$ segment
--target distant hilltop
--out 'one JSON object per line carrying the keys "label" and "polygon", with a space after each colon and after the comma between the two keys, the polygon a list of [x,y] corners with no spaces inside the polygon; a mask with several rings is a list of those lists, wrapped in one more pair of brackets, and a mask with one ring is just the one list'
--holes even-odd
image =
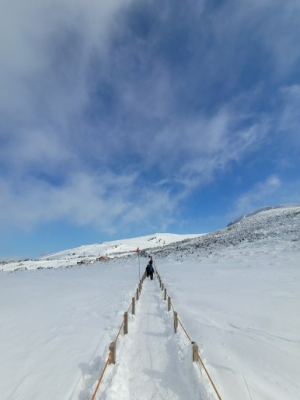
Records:
{"label": "distant hilltop", "polygon": [[161,233],[154,234],[138,237],[118,240],[107,242],[102,242],[90,245],[83,245],[79,247],[61,251],[43,256],[39,258],[14,261],[6,261],[0,262],[0,271],[21,271],[35,269],[49,269],[61,267],[69,267],[81,264],[91,264],[91,263],[107,261],[117,258],[123,258],[137,254],[137,249],[139,249],[139,256],[146,257],[155,249],[162,248],[168,245],[178,243],[190,239],[194,239],[199,237],[203,234],[183,234]]}
{"label": "distant hilltop", "polygon": [[262,207],[258,209],[253,212],[242,216],[229,223],[228,223],[227,227],[231,226],[239,222],[245,218],[247,218],[260,213],[266,211],[274,209],[280,209],[287,208],[300,207],[300,203],[285,203],[287,204],[283,204],[272,206],[268,206]]}

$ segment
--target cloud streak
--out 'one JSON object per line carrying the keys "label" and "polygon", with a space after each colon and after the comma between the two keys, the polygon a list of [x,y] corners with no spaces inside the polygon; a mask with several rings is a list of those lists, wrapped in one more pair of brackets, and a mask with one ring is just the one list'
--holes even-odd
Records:
{"label": "cloud streak", "polygon": [[257,183],[253,188],[244,194],[237,200],[236,205],[236,216],[240,216],[248,213],[252,210],[258,208],[261,204],[268,205],[273,203],[272,198],[276,192],[277,192],[282,188],[282,184],[278,176],[270,176],[266,181]]}

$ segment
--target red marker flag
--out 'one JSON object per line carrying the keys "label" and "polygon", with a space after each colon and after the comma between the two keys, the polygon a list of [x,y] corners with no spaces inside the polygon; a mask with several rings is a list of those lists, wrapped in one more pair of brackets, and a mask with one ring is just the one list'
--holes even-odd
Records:
{"label": "red marker flag", "polygon": [[136,252],[139,253],[139,248],[137,248]]}

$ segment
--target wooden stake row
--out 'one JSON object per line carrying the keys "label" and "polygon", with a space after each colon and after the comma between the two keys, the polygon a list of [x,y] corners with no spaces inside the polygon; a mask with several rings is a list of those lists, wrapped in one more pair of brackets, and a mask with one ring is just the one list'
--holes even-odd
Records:
{"label": "wooden stake row", "polygon": [[[116,364],[116,343],[123,324],[123,330],[124,334],[128,334],[128,312],[125,312],[123,322],[120,328],[120,330],[115,340],[109,344],[109,349],[110,353],[103,371],[102,372],[100,379],[93,396],[92,400],[94,399],[105,371],[107,364]],[[135,315],[135,305],[137,300],[138,302],[142,289],[142,285],[146,277],[146,271],[142,277],[136,290],[136,295],[132,298],[131,307],[132,311],[132,315]],[[192,345],[192,358],[194,363],[200,361],[204,368],[206,372],[207,372],[199,355],[197,343],[191,341]],[[171,311],[172,305],[170,296],[167,295],[167,291],[162,282],[161,278],[155,267],[155,271],[159,280],[161,288],[164,293],[164,300],[168,300],[168,311]],[[178,316],[176,311],[174,311],[174,332],[177,333],[178,325]],[[217,394],[219,399],[221,399],[209,375],[208,376]],[[188,337],[188,335],[183,326],[182,327],[183,329]],[[128,310],[129,312],[130,306]]]}
{"label": "wooden stake row", "polygon": [[[136,290],[136,295],[132,298],[132,302],[131,306],[132,310],[132,315],[135,315],[135,305],[137,300],[138,302],[142,289],[142,285],[147,275],[144,273],[140,281]],[[157,276],[160,283],[160,287],[164,294],[164,300],[168,300],[168,311],[171,311],[171,297],[167,295],[167,290],[164,285],[159,274],[157,272]],[[116,340],[110,344],[109,349],[111,353],[111,357],[109,363],[111,364],[116,362]],[[192,356],[193,362],[197,362],[199,358],[198,353],[198,348],[197,343],[191,341],[192,345]],[[124,335],[128,334],[128,312],[124,312],[123,328]],[[174,333],[177,333],[178,325],[178,315],[176,311],[174,311]]]}
{"label": "wooden stake row", "polygon": [[[131,305],[132,315],[135,315],[135,311],[136,301],[138,301],[140,297],[140,295],[142,291],[142,285],[146,277],[146,274],[144,273],[140,281],[136,290],[136,294],[132,299]],[[114,341],[110,343],[109,349],[111,356],[109,362],[111,364],[115,364],[116,362],[116,342],[117,340]],[[123,325],[123,332],[125,335],[128,334],[128,312],[124,312]]]}
{"label": "wooden stake row", "polygon": [[[157,275],[160,283],[160,287],[161,289],[164,293],[164,300],[168,300],[168,311],[171,311],[171,297],[167,295],[167,290],[164,285],[160,276],[158,272],[157,271]],[[196,342],[191,342],[192,346],[192,358],[193,362],[195,362],[199,361],[198,350],[198,346]],[[177,333],[178,325],[178,315],[176,311],[174,311],[174,333]]]}

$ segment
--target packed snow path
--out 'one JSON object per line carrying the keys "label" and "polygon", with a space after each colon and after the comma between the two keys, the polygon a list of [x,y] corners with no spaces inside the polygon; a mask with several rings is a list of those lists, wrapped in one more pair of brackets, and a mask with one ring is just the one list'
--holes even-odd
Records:
{"label": "packed snow path", "polygon": [[202,391],[200,387],[199,366],[193,365],[191,347],[187,340],[180,334],[174,335],[172,313],[167,311],[166,303],[163,299],[163,294],[159,287],[156,279],[152,280],[146,279],[144,283],[140,299],[137,303],[136,316],[130,317],[129,326],[129,334],[124,337],[117,351],[117,362],[97,396],[98,399],[113,400],[181,400],[210,399],[214,397],[207,397],[202,383]]}

